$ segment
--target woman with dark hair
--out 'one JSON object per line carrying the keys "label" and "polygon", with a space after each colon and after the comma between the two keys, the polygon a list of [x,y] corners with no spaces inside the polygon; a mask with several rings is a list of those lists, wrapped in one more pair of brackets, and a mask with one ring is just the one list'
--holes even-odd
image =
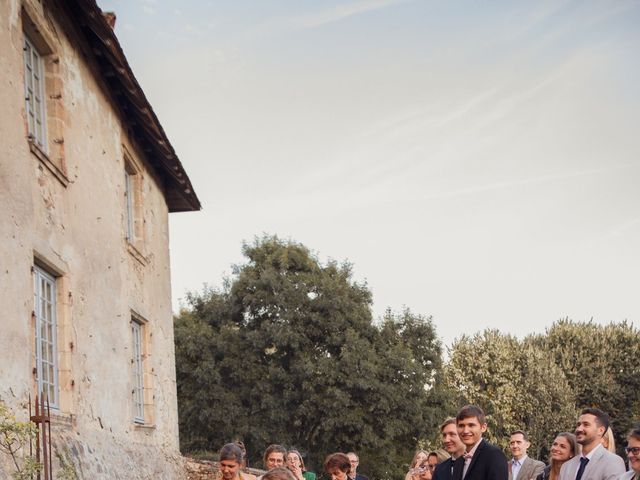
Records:
{"label": "woman with dark hair", "polygon": [[325,461],[324,466],[325,472],[331,476],[331,480],[347,480],[349,472],[351,468],[351,463],[349,457],[343,453],[335,453],[328,456]]}
{"label": "woman with dark hair", "polygon": [[224,444],[219,453],[219,470],[222,480],[256,480],[256,476],[242,471],[246,466],[245,457],[246,459],[246,451],[243,444],[239,442]]}
{"label": "woman with dark hair", "polygon": [[301,454],[296,450],[288,450],[286,462],[287,466],[291,471],[296,479],[297,480],[315,480],[317,475],[313,472],[306,471],[303,459]]}
{"label": "woman with dark hair", "polygon": [[571,458],[575,456],[576,452],[576,440],[574,434],[567,432],[562,432],[557,435],[551,447],[550,454],[550,463],[537,478],[536,480],[557,480],[559,477],[560,470],[563,464]]}
{"label": "woman with dark hair", "polygon": [[223,480],[240,480],[240,472],[243,462],[243,453],[241,448],[235,443],[228,443],[221,448],[219,454],[219,469]]}

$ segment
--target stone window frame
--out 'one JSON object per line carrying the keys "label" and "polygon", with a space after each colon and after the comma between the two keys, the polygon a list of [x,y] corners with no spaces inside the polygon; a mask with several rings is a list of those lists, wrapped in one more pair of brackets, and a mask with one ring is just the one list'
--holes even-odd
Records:
{"label": "stone window frame", "polygon": [[[52,409],[59,410],[60,406],[59,361],[58,354],[58,296],[57,281],[55,275],[35,263],[32,267],[34,294],[34,308],[33,312],[35,341],[35,365],[34,369],[36,388],[36,392],[40,399],[44,394]],[[46,370],[50,370],[49,374],[45,375]]]}
{"label": "stone window frame", "polygon": [[144,253],[145,249],[145,228],[143,204],[143,196],[144,182],[143,169],[127,147],[123,143],[124,177],[124,237],[127,243],[127,248],[130,254],[139,262],[144,266],[149,262]]}
{"label": "stone window frame", "polygon": [[[65,187],[70,183],[67,172],[64,147],[64,119],[63,86],[60,60],[56,52],[61,50],[60,43],[45,17],[44,7],[25,0],[22,5],[21,15],[23,36],[23,84],[25,95],[25,129],[30,151],[49,172]],[[41,112],[42,127],[44,135],[40,136],[34,135],[29,124],[29,108],[28,89],[29,71],[26,60],[26,50],[28,44],[40,59],[42,82],[40,92],[42,105]]]}
{"label": "stone window frame", "polygon": [[[71,317],[73,300],[70,289],[69,266],[52,251],[50,247],[41,241],[37,246],[33,251],[33,261],[31,268],[32,283],[35,287],[34,271],[37,269],[46,273],[55,280],[56,349],[56,353],[58,388],[58,404],[54,407],[51,403],[52,411],[52,424],[68,426],[73,421],[74,407],[74,382],[72,363],[76,343],[75,332]],[[32,355],[32,382],[34,394],[39,394],[36,358],[37,354],[36,339],[37,329],[36,304],[31,313],[31,337],[34,341]],[[35,289],[32,296],[35,300]]]}
{"label": "stone window frame", "polygon": [[44,62],[40,53],[27,34],[25,33],[23,51],[24,53],[25,85],[25,104],[27,119],[28,139],[32,142],[46,154],[48,149],[47,146],[47,130],[46,113],[44,97]]}
{"label": "stone window frame", "polygon": [[134,412],[133,419],[136,424],[145,424],[144,397],[144,378],[143,355],[143,334],[144,324],[133,318],[131,322],[132,338],[133,342],[132,361],[133,383],[132,393],[133,399],[133,408]]}
{"label": "stone window frame", "polygon": [[149,322],[139,314],[132,310],[131,312],[130,321],[132,348],[131,363],[131,379],[132,383],[131,394],[131,403],[132,413],[131,418],[136,428],[155,428],[154,421],[154,400],[152,370],[150,366],[150,345],[151,335]]}

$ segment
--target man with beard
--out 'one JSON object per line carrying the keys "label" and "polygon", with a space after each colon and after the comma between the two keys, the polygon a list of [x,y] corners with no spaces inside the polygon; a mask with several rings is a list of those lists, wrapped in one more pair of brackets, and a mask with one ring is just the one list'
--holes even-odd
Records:
{"label": "man with beard", "polygon": [[607,450],[601,445],[601,439],[609,427],[609,416],[601,410],[596,408],[586,408],[581,413],[575,431],[576,440],[582,447],[582,453],[563,464],[560,473],[560,480],[581,480],[582,478],[592,480],[615,480],[626,471],[623,459]]}
{"label": "man with beard", "polygon": [[453,476],[453,465],[456,459],[463,455],[465,449],[465,445],[459,438],[456,426],[456,418],[449,418],[440,426],[443,447],[452,457],[442,462],[436,466],[433,476],[433,480],[452,480]]}

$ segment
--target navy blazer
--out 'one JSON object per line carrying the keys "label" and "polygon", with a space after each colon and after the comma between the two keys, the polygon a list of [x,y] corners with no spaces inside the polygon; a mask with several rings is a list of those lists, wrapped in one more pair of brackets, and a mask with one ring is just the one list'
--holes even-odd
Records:
{"label": "navy blazer", "polygon": [[[496,446],[489,443],[483,438],[475,452],[468,469],[464,480],[508,480],[508,466],[507,459],[502,451]],[[462,480],[463,469],[464,465],[464,459],[461,455],[454,463],[453,480]]]}
{"label": "navy blazer", "polygon": [[437,465],[433,475],[432,480],[453,480],[452,468],[453,469],[454,462],[452,458],[448,458],[450,459],[445,460]]}

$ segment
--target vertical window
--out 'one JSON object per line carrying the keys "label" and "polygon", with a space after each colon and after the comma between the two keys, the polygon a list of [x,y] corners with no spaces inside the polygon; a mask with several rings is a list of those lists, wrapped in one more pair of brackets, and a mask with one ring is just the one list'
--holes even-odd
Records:
{"label": "vertical window", "polygon": [[28,133],[35,144],[44,151],[46,151],[46,135],[44,93],[44,64],[41,56],[29,39],[25,35],[24,40],[25,87],[26,110],[28,123]]}
{"label": "vertical window", "polygon": [[133,343],[133,357],[132,361],[133,371],[133,397],[134,423],[145,424],[144,399],[144,381],[143,358],[143,330],[144,326],[136,320],[132,319],[131,323]]}
{"label": "vertical window", "polygon": [[143,254],[144,248],[144,224],[142,203],[143,183],[142,169],[126,148],[123,144],[124,156],[124,191],[125,197],[124,212],[124,221],[125,237],[129,245],[129,250],[132,255],[144,264],[147,262]]}
{"label": "vertical window", "polygon": [[125,186],[126,208],[126,237],[128,242],[133,244],[135,240],[135,217],[134,203],[135,199],[134,186],[134,174],[133,174],[125,168]]}
{"label": "vertical window", "polygon": [[57,408],[59,407],[58,394],[58,378],[56,305],[56,279],[38,267],[34,267],[34,303],[35,325],[35,338],[37,390],[38,394],[47,398],[51,406]]}

